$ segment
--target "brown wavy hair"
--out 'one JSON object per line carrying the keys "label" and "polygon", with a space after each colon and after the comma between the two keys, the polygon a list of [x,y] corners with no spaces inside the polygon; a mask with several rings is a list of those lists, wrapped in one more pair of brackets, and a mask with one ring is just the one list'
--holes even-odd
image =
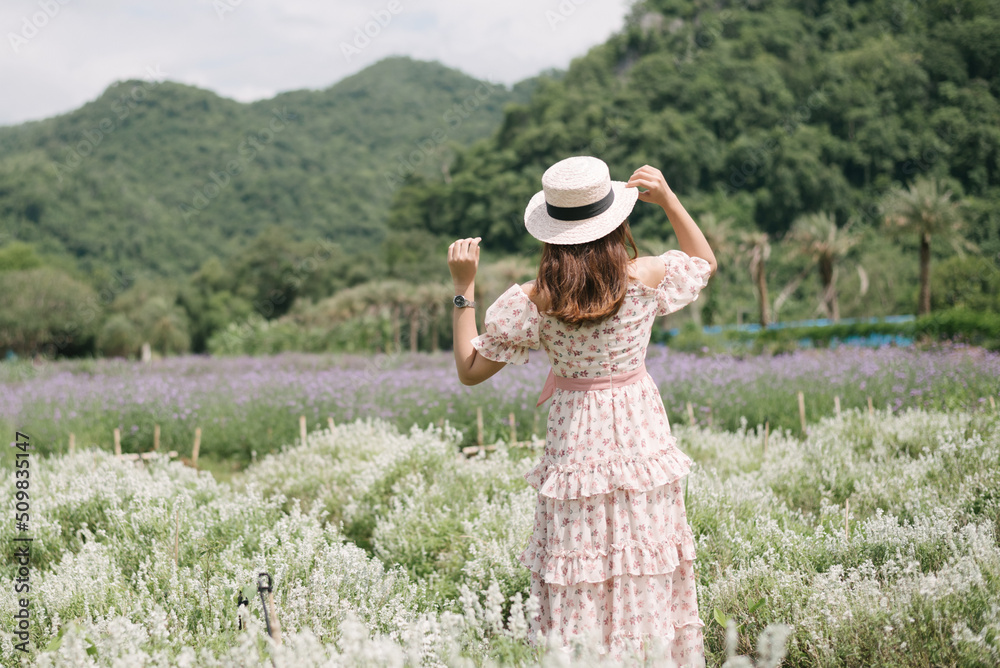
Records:
{"label": "brown wavy hair", "polygon": [[562,321],[578,325],[598,323],[617,313],[624,301],[629,280],[628,263],[639,255],[627,219],[620,226],[602,238],[586,243],[568,245],[544,244],[535,290],[540,302],[547,305],[545,312]]}

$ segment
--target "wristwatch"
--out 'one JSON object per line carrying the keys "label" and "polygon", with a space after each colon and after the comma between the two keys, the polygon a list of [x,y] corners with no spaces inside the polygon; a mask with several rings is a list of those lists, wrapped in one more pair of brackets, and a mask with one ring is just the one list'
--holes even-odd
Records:
{"label": "wristwatch", "polygon": [[453,300],[455,307],[460,308],[472,308],[476,306],[476,303],[467,299],[462,295],[456,295]]}

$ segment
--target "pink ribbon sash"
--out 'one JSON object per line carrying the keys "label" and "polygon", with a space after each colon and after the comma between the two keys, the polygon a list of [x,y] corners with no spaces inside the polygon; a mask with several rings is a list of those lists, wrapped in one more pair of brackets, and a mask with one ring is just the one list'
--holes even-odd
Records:
{"label": "pink ribbon sash", "polygon": [[637,369],[623,373],[591,378],[570,378],[555,375],[551,368],[536,406],[540,405],[553,395],[555,388],[571,391],[585,391],[605,389],[612,389],[616,386],[625,386],[642,380],[648,374],[644,362]]}

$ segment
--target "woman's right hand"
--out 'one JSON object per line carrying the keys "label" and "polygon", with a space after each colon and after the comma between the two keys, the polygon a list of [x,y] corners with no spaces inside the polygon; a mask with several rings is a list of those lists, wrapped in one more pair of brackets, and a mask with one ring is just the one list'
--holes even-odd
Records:
{"label": "woman's right hand", "polygon": [[626,185],[628,187],[635,187],[644,188],[645,192],[640,190],[638,197],[641,201],[657,204],[666,209],[676,197],[659,169],[647,165],[643,165],[633,173]]}
{"label": "woman's right hand", "polygon": [[712,273],[716,270],[717,262],[713,252],[704,235],[690,215],[670,188],[660,170],[645,164],[634,172],[627,185],[645,188],[645,192],[639,192],[639,200],[660,205],[670,221],[682,251],[691,257],[699,257],[707,261],[711,267]]}

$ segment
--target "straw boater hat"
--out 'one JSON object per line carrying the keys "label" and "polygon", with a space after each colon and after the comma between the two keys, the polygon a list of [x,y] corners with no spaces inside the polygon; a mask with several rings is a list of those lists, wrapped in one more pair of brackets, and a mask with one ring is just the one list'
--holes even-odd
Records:
{"label": "straw boater hat", "polygon": [[617,228],[631,212],[638,197],[638,188],[627,187],[625,182],[611,181],[607,164],[595,157],[578,156],[565,159],[549,167],[542,176],[543,190],[533,196],[525,211],[525,225],[530,234],[543,242],[560,245],[579,244],[599,239]]}

